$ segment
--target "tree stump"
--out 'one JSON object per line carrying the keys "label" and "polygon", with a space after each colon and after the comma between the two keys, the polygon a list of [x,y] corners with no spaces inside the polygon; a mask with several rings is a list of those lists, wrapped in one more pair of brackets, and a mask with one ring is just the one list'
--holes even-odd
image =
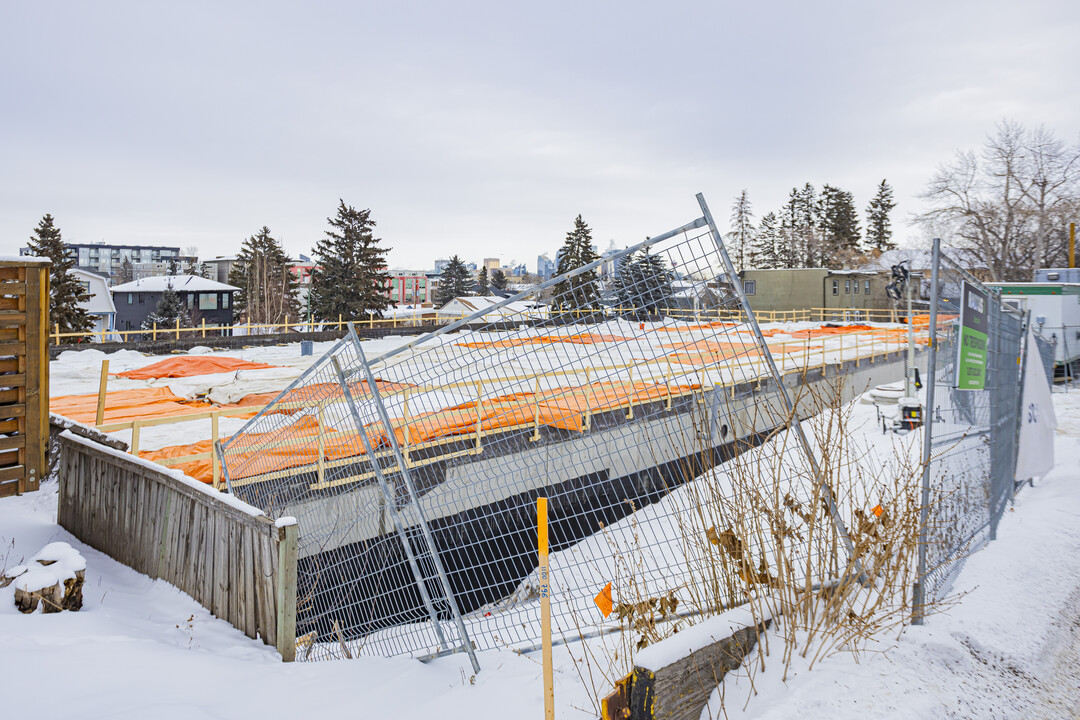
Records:
{"label": "tree stump", "polygon": [[21,613],[33,613],[40,605],[43,613],[57,613],[65,610],[78,611],[82,606],[82,590],[85,580],[85,559],[65,542],[49,544],[33,557],[29,564],[17,566],[4,572],[0,579],[0,588],[15,582],[14,603]]}

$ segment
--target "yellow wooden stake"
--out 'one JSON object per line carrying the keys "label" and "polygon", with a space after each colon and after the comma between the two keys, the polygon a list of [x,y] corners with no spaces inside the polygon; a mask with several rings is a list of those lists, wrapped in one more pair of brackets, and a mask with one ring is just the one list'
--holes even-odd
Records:
{"label": "yellow wooden stake", "polygon": [[109,364],[109,360],[106,359],[102,361],[95,421],[95,425],[100,425],[104,424],[104,416]]}
{"label": "yellow wooden stake", "polygon": [[550,582],[548,552],[548,536],[547,497],[537,497],[538,546],[541,610],[542,656],[543,663],[545,720],[554,720],[554,699],[550,604]]}

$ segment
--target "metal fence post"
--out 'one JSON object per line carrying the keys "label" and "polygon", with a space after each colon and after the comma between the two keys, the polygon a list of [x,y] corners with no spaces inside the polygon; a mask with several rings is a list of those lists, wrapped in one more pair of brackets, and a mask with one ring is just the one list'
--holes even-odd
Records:
{"label": "metal fence post", "polygon": [[430,531],[429,525],[406,463],[378,389],[376,380],[368,363],[353,324],[348,322],[349,333],[364,370],[377,413],[386,430],[392,450],[416,512],[422,534],[427,545],[446,599],[450,607],[459,635],[462,647],[468,655],[474,671],[478,673],[480,669],[473,647],[462,618],[456,598],[451,588],[442,562]]}
{"label": "metal fence post", "polygon": [[372,446],[336,354],[331,359],[365,450],[369,458],[377,482],[388,505],[395,528],[407,557],[408,562],[439,641],[443,646],[447,644],[440,625],[434,607],[399,515],[396,511],[396,504],[393,492],[390,489],[380,468]]}
{"label": "metal fence post", "polygon": [[933,434],[935,391],[937,375],[936,360],[938,343],[937,330],[937,321],[939,277],[940,238],[933,239],[929,324],[928,329],[930,342],[927,371],[926,405],[924,411],[924,434],[922,458],[921,498],[919,511],[918,560],[916,579],[912,600],[912,624],[922,625],[926,600],[927,552],[930,485],[930,459]]}
{"label": "metal fence post", "polygon": [[703,195],[699,192],[696,196],[722,260],[726,272],[731,281],[755,338],[757,345],[766,361],[770,375],[777,386],[787,414],[789,418],[789,428],[794,431],[805,452],[813,473],[827,503],[831,519],[848,552],[849,559],[853,562],[860,581],[865,577],[862,564],[856,555],[853,543],[846,526],[838,511],[832,490],[824,480],[821,470],[808,439],[802,429],[799,415],[792,402],[782,376],[777,367],[736,272]]}

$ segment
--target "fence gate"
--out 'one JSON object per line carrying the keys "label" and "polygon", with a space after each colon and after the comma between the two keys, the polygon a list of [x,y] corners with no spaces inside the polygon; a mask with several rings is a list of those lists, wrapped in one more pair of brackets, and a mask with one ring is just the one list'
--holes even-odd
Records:
{"label": "fence gate", "polygon": [[922,517],[919,553],[919,578],[913,603],[916,621],[921,620],[922,608],[948,593],[967,556],[995,538],[998,523],[1012,494],[1017,451],[1020,394],[1019,365],[1023,318],[1019,311],[1001,300],[1000,293],[983,285],[941,251],[939,240],[934,240],[930,316],[931,343],[925,416]]}
{"label": "fence gate", "polygon": [[48,363],[47,340],[50,262],[46,260],[9,260],[0,261],[0,497],[36,490],[46,469],[46,454],[48,443]]}

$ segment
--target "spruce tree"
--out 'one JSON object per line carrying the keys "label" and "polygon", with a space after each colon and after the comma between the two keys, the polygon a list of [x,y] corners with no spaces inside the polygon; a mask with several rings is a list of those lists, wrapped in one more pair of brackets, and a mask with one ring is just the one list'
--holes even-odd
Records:
{"label": "spruce tree", "polygon": [[280,324],[288,317],[299,318],[301,313],[297,297],[298,283],[289,268],[289,260],[279,242],[271,236],[269,228],[264,226],[258,233],[245,240],[229,274],[229,283],[240,289],[234,295],[234,312],[242,321],[260,324]]}
{"label": "spruce tree", "polygon": [[731,228],[728,237],[730,242],[731,258],[737,272],[742,272],[745,268],[754,244],[754,220],[751,203],[749,199],[747,190],[743,189],[734,201],[730,218]]}
{"label": "spruce tree", "polygon": [[480,268],[477,277],[477,294],[480,296],[488,296],[490,293],[490,287],[488,278],[488,274],[486,266]]}
{"label": "spruce tree", "polygon": [[[553,306],[557,310],[574,311],[568,319],[575,319],[581,317],[579,311],[598,309],[600,295],[596,268],[557,283],[554,288]],[[575,221],[574,229],[568,232],[560,253],[556,274],[563,275],[598,260],[599,256],[592,246],[591,231],[579,213]]]}
{"label": "spruce tree", "polygon": [[312,313],[317,320],[336,321],[339,316],[349,319],[366,317],[370,314],[380,318],[385,310],[393,306],[387,291],[391,279],[387,269],[387,248],[380,247],[381,239],[373,236],[373,229],[377,223],[370,218],[370,209],[357,210],[340,200],[336,216],[328,219],[331,229],[324,232],[326,237],[319,241],[314,250],[315,267],[313,271],[310,304]]}
{"label": "spruce tree", "polygon": [[435,304],[441,307],[457,297],[470,295],[469,289],[470,281],[470,274],[466,266],[458,256],[454,254],[442,272],[439,285],[436,293]]}
{"label": "spruce tree", "polygon": [[893,192],[886,180],[882,180],[874,197],[870,202],[866,210],[867,232],[867,243],[869,247],[879,252],[895,249],[896,245],[892,241],[892,232],[889,214],[896,204],[893,199]]}
{"label": "spruce tree", "polygon": [[507,277],[502,269],[497,268],[492,271],[491,278],[491,286],[500,290],[506,290],[508,283]]}
{"label": "spruce tree", "polygon": [[776,269],[784,266],[784,259],[782,255],[783,244],[779,220],[775,212],[768,212],[762,219],[755,233],[750,259],[750,263],[754,268],[767,269]]}
{"label": "spruce tree", "polygon": [[143,321],[141,328],[145,330],[152,330],[156,325],[157,329],[168,328],[175,328],[178,320],[180,327],[192,327],[191,314],[181,300],[179,294],[175,292],[171,279],[162,294],[155,310]]}
{"label": "spruce tree", "polygon": [[853,258],[861,252],[861,231],[852,193],[827,184],[823,186],[818,207],[819,214],[820,242],[815,264],[832,269],[839,269],[850,263]]}
{"label": "spruce tree", "polygon": [[116,284],[125,284],[134,280],[134,272],[132,264],[129,257],[124,257],[117,275]]}
{"label": "spruce tree", "polygon": [[674,293],[673,283],[674,274],[665,264],[663,258],[645,251],[629,255],[622,260],[616,273],[614,287],[619,307],[623,312],[639,319],[658,314],[669,305]]}
{"label": "spruce tree", "polygon": [[[50,273],[50,292],[49,327],[58,325],[60,333],[88,332],[94,328],[94,318],[81,303],[89,303],[90,295],[69,271],[75,267],[75,259],[68,256],[60,229],[55,226],[52,214],[46,214],[35,229],[28,244],[31,255],[49,258],[52,262]],[[82,337],[61,338],[62,343],[82,342]]]}

